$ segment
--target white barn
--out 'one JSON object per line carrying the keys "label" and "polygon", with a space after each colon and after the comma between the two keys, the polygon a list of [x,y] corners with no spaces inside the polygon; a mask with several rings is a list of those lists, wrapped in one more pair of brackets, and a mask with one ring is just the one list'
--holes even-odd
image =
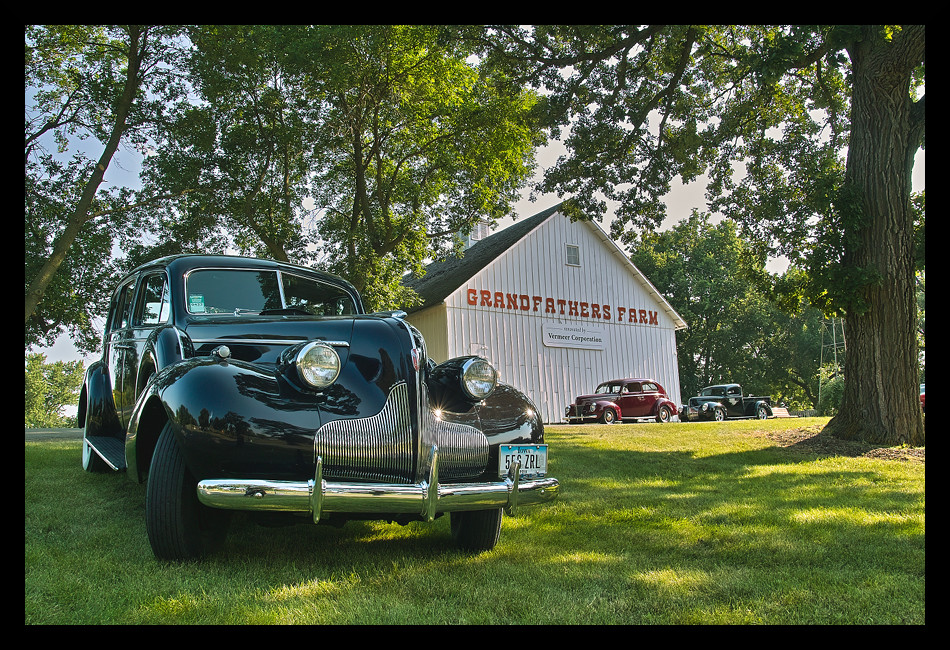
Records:
{"label": "white barn", "polygon": [[485,357],[498,369],[500,380],[518,388],[533,400],[546,423],[563,422],[565,408],[577,395],[589,393],[603,380],[631,377],[653,378],[665,387],[672,401],[681,404],[675,332],[688,326],[665,299],[595,222],[573,222],[559,211],[559,204],[478,241],[465,251],[465,256],[431,264],[424,277],[408,282],[425,301],[406,317],[425,337],[429,356],[437,362],[473,353]]}

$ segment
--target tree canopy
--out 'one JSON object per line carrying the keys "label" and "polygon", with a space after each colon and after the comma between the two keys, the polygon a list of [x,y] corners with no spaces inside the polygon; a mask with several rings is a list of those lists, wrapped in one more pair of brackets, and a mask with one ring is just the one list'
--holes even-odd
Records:
{"label": "tree canopy", "polygon": [[[25,73],[27,96],[25,127],[25,326],[27,344],[51,344],[63,331],[71,331],[78,347],[89,352],[98,346],[97,333],[91,323],[91,315],[101,313],[108,299],[101,289],[111,274],[111,243],[128,227],[135,205],[130,188],[101,189],[106,172],[121,144],[137,147],[145,143],[165,103],[182,91],[170,63],[174,61],[174,38],[178,31],[174,26],[59,26],[27,26],[25,32]],[[99,156],[92,161],[85,151],[94,150]],[[75,142],[87,141],[85,150]]]}
{"label": "tree canopy", "polygon": [[915,271],[920,259],[910,192],[913,160],[924,141],[924,26],[764,25],[532,26],[496,25],[481,36],[487,62],[523,81],[547,89],[547,114],[556,131],[563,130],[567,154],[545,173],[542,188],[570,196],[576,218],[602,218],[609,200],[617,203],[610,233],[629,242],[639,229],[659,226],[666,212],[662,200],[675,176],[687,183],[706,173],[708,206],[734,220],[762,254],[784,255],[805,271],[796,290],[828,313],[846,316],[849,344],[842,408],[828,427],[837,435],[880,442],[922,444],[923,426],[916,400]]}
{"label": "tree canopy", "polygon": [[447,254],[457,233],[469,231],[478,220],[508,217],[512,203],[532,171],[535,148],[544,141],[533,110],[538,97],[532,91],[502,92],[498,79],[482,74],[456,29],[433,26],[201,26],[187,30],[193,46],[187,66],[198,97],[180,102],[164,127],[157,153],[146,160],[147,185],[155,191],[199,187],[164,213],[162,229],[188,233],[190,240],[217,234],[217,244],[278,259],[314,262],[351,280],[376,309],[409,305],[414,297],[399,281],[407,270],[421,271],[424,260]]}
{"label": "tree canopy", "polygon": [[[631,259],[690,326],[676,332],[681,388],[684,396],[695,395],[705,385],[737,381],[747,393],[772,395],[773,399],[799,409],[818,408],[823,319],[820,311],[806,303],[781,305],[765,280],[768,275],[763,260],[752,253],[752,246],[738,235],[736,225],[726,218],[715,224],[708,214],[695,213],[667,230],[642,232],[631,246]],[[797,269],[791,267],[778,282],[796,282]]]}
{"label": "tree canopy", "polygon": [[[799,271],[777,282],[787,305],[807,301],[847,321],[849,347],[841,409],[828,427],[837,435],[890,443],[922,444],[924,427],[917,407],[916,272],[923,268],[923,199],[913,204],[909,182],[915,154],[924,143],[924,26],[691,25],[377,26],[35,26],[26,27],[27,112],[26,129],[26,343],[46,342],[66,328],[80,331],[80,343],[93,346],[87,314],[100,308],[91,286],[108,274],[112,247],[121,239],[130,264],[142,257],[182,250],[237,250],[320,265],[354,281],[374,308],[411,305],[412,295],[398,282],[403,273],[451,250],[456,232],[466,233],[479,218],[500,219],[532,172],[535,148],[548,136],[562,141],[568,152],[545,172],[537,190],[559,194],[572,217],[603,219],[611,204],[610,232],[616,240],[633,244],[638,233],[661,225],[671,181],[708,177],[708,208],[731,218],[755,259],[784,254]],[[100,190],[105,171],[121,143],[148,150],[141,193]],[[63,155],[77,136],[101,143],[97,160]],[[83,284],[61,279],[67,270]]]}

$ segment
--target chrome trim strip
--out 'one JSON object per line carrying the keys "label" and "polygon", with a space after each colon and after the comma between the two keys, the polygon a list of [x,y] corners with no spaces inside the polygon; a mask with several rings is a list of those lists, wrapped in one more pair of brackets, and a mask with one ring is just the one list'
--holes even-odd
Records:
{"label": "chrome trim strip", "polygon": [[211,343],[262,345],[294,345],[309,342],[320,342],[335,347],[348,347],[351,345],[346,341],[326,341],[318,339],[264,339],[242,338],[219,338],[217,339],[192,339],[192,344],[213,344]]}

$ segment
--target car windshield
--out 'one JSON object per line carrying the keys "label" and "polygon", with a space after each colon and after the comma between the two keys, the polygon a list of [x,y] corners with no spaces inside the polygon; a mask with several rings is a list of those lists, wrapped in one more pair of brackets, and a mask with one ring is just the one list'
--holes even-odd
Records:
{"label": "car windshield", "polygon": [[595,394],[617,394],[620,392],[621,384],[602,384],[595,389]]}
{"label": "car windshield", "polygon": [[721,386],[713,386],[702,389],[700,396],[725,396],[725,388]]}
{"label": "car windshield", "polygon": [[271,312],[325,316],[338,316],[358,313],[351,295],[343,289],[334,285],[277,270],[200,269],[192,272],[186,278],[187,309],[189,313],[200,315],[225,314],[256,314]]}

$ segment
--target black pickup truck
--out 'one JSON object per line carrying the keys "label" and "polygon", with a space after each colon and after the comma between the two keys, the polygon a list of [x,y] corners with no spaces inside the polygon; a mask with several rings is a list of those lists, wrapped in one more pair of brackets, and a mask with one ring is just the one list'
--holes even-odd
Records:
{"label": "black pickup truck", "polygon": [[720,421],[728,419],[749,418],[766,419],[773,416],[770,396],[752,397],[743,397],[740,384],[720,384],[706,387],[701,390],[699,396],[690,398],[687,404],[682,405],[679,415],[681,421],[690,421],[711,420]]}

